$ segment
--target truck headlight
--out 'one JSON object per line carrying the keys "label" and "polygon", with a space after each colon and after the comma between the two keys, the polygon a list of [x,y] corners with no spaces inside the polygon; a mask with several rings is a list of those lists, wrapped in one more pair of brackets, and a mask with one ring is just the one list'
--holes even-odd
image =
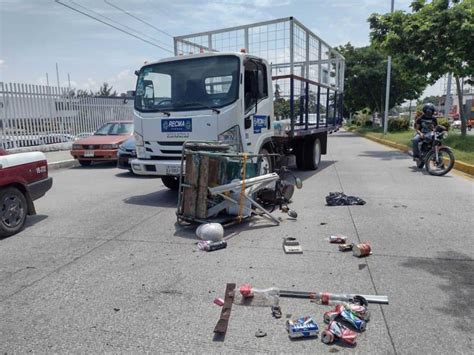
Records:
{"label": "truck headlight", "polygon": [[133,135],[135,139],[136,142],[136,146],[144,146],[144,141],[142,136],[135,131]]}
{"label": "truck headlight", "polygon": [[240,129],[238,125],[237,125],[218,135],[218,140],[223,143],[228,144],[231,148],[233,150],[236,152],[243,152],[242,143],[240,132]]}

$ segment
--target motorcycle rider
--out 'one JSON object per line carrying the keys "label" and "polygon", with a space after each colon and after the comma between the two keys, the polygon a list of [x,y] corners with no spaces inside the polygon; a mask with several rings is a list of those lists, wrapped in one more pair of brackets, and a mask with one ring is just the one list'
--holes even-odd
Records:
{"label": "motorcycle rider", "polygon": [[434,117],[435,110],[435,106],[431,103],[425,103],[422,109],[423,114],[415,120],[414,129],[415,127],[416,134],[412,140],[413,154],[413,159],[416,160],[420,158],[419,143],[422,142],[426,135],[427,135],[434,131],[435,127],[438,125],[436,117]]}

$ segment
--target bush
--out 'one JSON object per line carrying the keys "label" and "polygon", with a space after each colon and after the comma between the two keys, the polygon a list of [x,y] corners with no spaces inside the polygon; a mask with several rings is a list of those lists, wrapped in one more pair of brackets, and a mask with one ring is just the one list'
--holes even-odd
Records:
{"label": "bush", "polygon": [[372,126],[372,121],[370,116],[368,113],[360,112],[356,114],[355,119],[355,123],[357,126],[368,127]]}
{"label": "bush", "polygon": [[388,123],[388,130],[392,132],[397,131],[404,131],[408,130],[410,125],[410,121],[409,118],[389,118]]}

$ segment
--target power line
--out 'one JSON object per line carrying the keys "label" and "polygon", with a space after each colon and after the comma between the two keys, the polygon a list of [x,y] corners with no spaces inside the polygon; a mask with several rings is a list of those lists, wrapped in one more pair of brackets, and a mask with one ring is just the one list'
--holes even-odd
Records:
{"label": "power line", "polygon": [[134,34],[124,30],[109,23],[101,20],[93,16],[75,8],[69,5],[63,3],[58,0],[55,0],[55,2],[61,5],[79,13],[88,17],[120,31],[129,35],[144,42],[171,53],[173,53],[174,52],[170,50],[152,42],[145,39]]}
{"label": "power line", "polygon": [[71,0],[70,1],[70,2],[81,8],[85,10],[93,13],[99,16],[119,25],[132,31],[150,39],[156,43],[159,44],[169,47],[171,50],[171,46],[154,38],[147,35],[133,28],[123,24],[119,22],[92,9],[77,3],[75,1]]}
{"label": "power line", "polygon": [[173,38],[173,35],[170,34],[165,31],[164,31],[145,21],[140,18],[121,8],[113,4],[106,0],[103,1],[110,6],[119,10],[131,17],[143,23],[159,32],[160,32],[172,38]]}

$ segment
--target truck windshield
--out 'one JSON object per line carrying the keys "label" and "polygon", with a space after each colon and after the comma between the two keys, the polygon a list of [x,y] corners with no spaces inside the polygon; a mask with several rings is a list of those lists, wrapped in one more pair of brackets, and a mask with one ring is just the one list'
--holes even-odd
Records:
{"label": "truck windshield", "polygon": [[239,91],[239,60],[237,56],[218,56],[187,59],[149,65],[142,68],[138,76],[135,100],[135,109],[142,111],[158,112],[163,111],[182,111],[199,110],[222,107],[230,104],[237,100]]}

